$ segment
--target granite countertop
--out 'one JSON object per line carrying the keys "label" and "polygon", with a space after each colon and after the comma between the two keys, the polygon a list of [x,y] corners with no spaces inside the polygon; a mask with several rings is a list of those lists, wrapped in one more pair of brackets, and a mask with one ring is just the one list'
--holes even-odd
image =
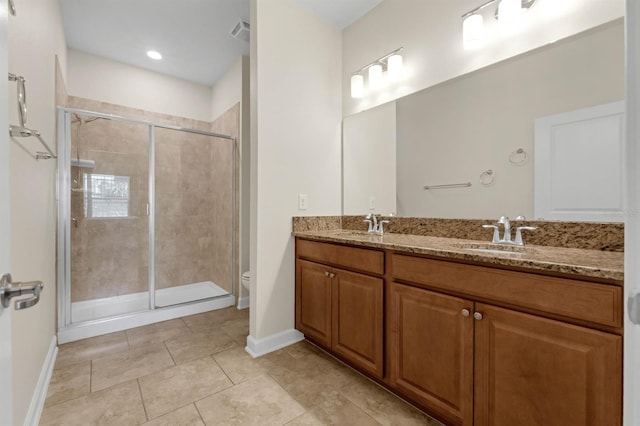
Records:
{"label": "granite countertop", "polygon": [[624,277],[624,253],[598,250],[528,245],[524,248],[498,247],[508,250],[503,253],[491,253],[469,250],[469,248],[492,248],[490,242],[471,240],[391,233],[380,236],[361,231],[342,229],[319,231],[300,231],[291,233],[296,237],[318,241],[350,244],[356,246],[385,249],[403,252],[485,263],[491,265],[500,265],[608,280],[621,284]]}

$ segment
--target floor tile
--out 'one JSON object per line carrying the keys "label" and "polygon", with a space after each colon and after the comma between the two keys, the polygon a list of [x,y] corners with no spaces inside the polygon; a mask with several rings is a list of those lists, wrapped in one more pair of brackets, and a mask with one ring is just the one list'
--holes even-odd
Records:
{"label": "floor tile", "polygon": [[304,413],[304,408],[299,404],[272,379],[268,376],[262,375],[252,379],[197,402],[196,405],[206,424],[217,425],[282,425]]}
{"label": "floor tile", "polygon": [[165,343],[176,363],[181,364],[207,356],[237,346],[237,343],[227,334],[221,330],[216,330],[208,333],[202,332],[194,332],[166,341]]}
{"label": "floor tile", "polygon": [[148,418],[152,419],[172,411],[186,404],[192,403],[234,385],[211,357],[206,357],[198,360],[183,364],[140,378],[139,381]]}
{"label": "floor tile", "polygon": [[90,393],[91,375],[91,361],[85,361],[80,363],[74,364],[64,367],[55,367],[49,385],[47,395],[45,402],[45,407],[58,404]]}
{"label": "floor tile", "polygon": [[139,425],[147,421],[137,383],[135,380],[56,405],[45,408],[40,419],[40,426],[66,426],[109,425],[119,426],[124,425]]}
{"label": "floor tile", "polygon": [[441,423],[427,416],[389,392],[366,379],[362,378],[342,388],[339,392],[382,425],[405,426],[421,425],[438,426],[442,426]]}
{"label": "floor tile", "polygon": [[66,366],[80,362],[97,358],[120,352],[127,351],[129,348],[125,331],[105,335],[77,341],[65,344],[59,346],[59,350],[56,359],[56,368]]}
{"label": "floor tile", "polygon": [[301,404],[308,409],[319,405],[337,391],[358,378],[357,374],[332,359],[326,359],[316,354],[312,354],[299,358],[295,358],[285,353],[279,357],[273,357],[269,358],[275,365],[269,374],[290,394]]}
{"label": "floor tile", "polygon": [[234,384],[238,384],[249,379],[262,374],[268,373],[273,365],[270,361],[263,357],[254,359],[245,351],[244,347],[239,346],[214,354],[213,357]]}
{"label": "floor tile", "polygon": [[249,334],[249,322],[244,319],[239,319],[226,322],[225,324],[221,326],[222,330],[232,337],[237,344],[244,347],[247,343],[247,338]]}
{"label": "floor tile", "polygon": [[226,308],[185,317],[182,318],[188,326],[194,331],[201,332],[208,332],[217,330],[226,323],[232,321],[244,319],[248,322],[249,318],[248,309],[244,310],[239,310],[234,307],[230,307]]}
{"label": "floor tile", "polygon": [[159,343],[177,337],[186,333],[192,332],[182,319],[173,319],[175,320],[166,321],[145,326],[132,329],[126,331],[130,347]]}
{"label": "floor tile", "polygon": [[205,426],[194,404],[191,404],[164,415],[144,424],[144,426],[177,426],[175,425],[184,426]]}
{"label": "floor tile", "polygon": [[286,424],[289,426],[333,425],[365,426],[379,426],[380,424],[358,407],[346,398],[337,392],[327,398],[319,405],[313,408],[303,415]]}
{"label": "floor tile", "polygon": [[174,363],[169,353],[163,344],[152,345],[135,348],[128,351],[119,353],[92,361],[92,392],[107,388],[116,384],[138,378],[174,365]]}

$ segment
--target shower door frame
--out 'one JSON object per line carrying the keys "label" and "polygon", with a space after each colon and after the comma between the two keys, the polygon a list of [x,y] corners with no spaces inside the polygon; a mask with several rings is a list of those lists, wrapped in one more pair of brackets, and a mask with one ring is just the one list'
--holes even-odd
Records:
{"label": "shower door frame", "polygon": [[[236,239],[237,213],[236,209],[237,195],[237,138],[233,136],[153,122],[75,108],[57,107],[58,149],[57,191],[58,211],[57,245],[58,269],[58,341],[62,343],[145,325],[161,321],[235,305],[237,287],[237,271],[236,264],[237,254]],[[71,165],[71,117],[73,113],[106,119],[144,125],[149,127],[148,151],[149,157],[147,214],[149,223],[148,260],[148,278],[149,306],[147,310],[76,323],[71,323],[71,183],[70,179]],[[232,290],[229,295],[197,300],[180,304],[157,308],[155,302],[155,132],[157,128],[196,134],[229,140],[232,145],[232,203],[233,207],[232,224],[232,274],[231,278]]]}

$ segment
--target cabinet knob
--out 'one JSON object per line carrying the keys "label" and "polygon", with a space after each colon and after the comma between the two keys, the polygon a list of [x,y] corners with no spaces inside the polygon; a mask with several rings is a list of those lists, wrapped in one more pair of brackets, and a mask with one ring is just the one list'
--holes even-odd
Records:
{"label": "cabinet knob", "polygon": [[327,271],[324,272],[324,273],[326,277],[329,277],[330,275],[331,274]]}
{"label": "cabinet knob", "polygon": [[335,274],[334,273],[330,273],[329,276],[330,278],[334,278],[335,276]]}
{"label": "cabinet knob", "polygon": [[467,309],[462,309],[461,313],[463,317],[469,317],[470,315],[470,311]]}
{"label": "cabinet knob", "polygon": [[483,319],[483,315],[479,312],[475,312],[474,315],[473,314],[475,320],[479,320],[478,321]]}

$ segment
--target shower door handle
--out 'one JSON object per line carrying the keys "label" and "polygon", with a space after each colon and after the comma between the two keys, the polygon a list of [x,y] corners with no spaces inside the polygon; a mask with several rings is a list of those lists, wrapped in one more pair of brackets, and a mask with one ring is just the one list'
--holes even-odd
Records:
{"label": "shower door handle", "polygon": [[31,307],[38,303],[43,286],[42,281],[22,282],[13,283],[12,278],[10,274],[4,274],[0,280],[0,302],[4,308],[8,308],[13,297],[30,294],[34,296],[29,298],[16,301],[15,306],[16,310],[19,310]]}

